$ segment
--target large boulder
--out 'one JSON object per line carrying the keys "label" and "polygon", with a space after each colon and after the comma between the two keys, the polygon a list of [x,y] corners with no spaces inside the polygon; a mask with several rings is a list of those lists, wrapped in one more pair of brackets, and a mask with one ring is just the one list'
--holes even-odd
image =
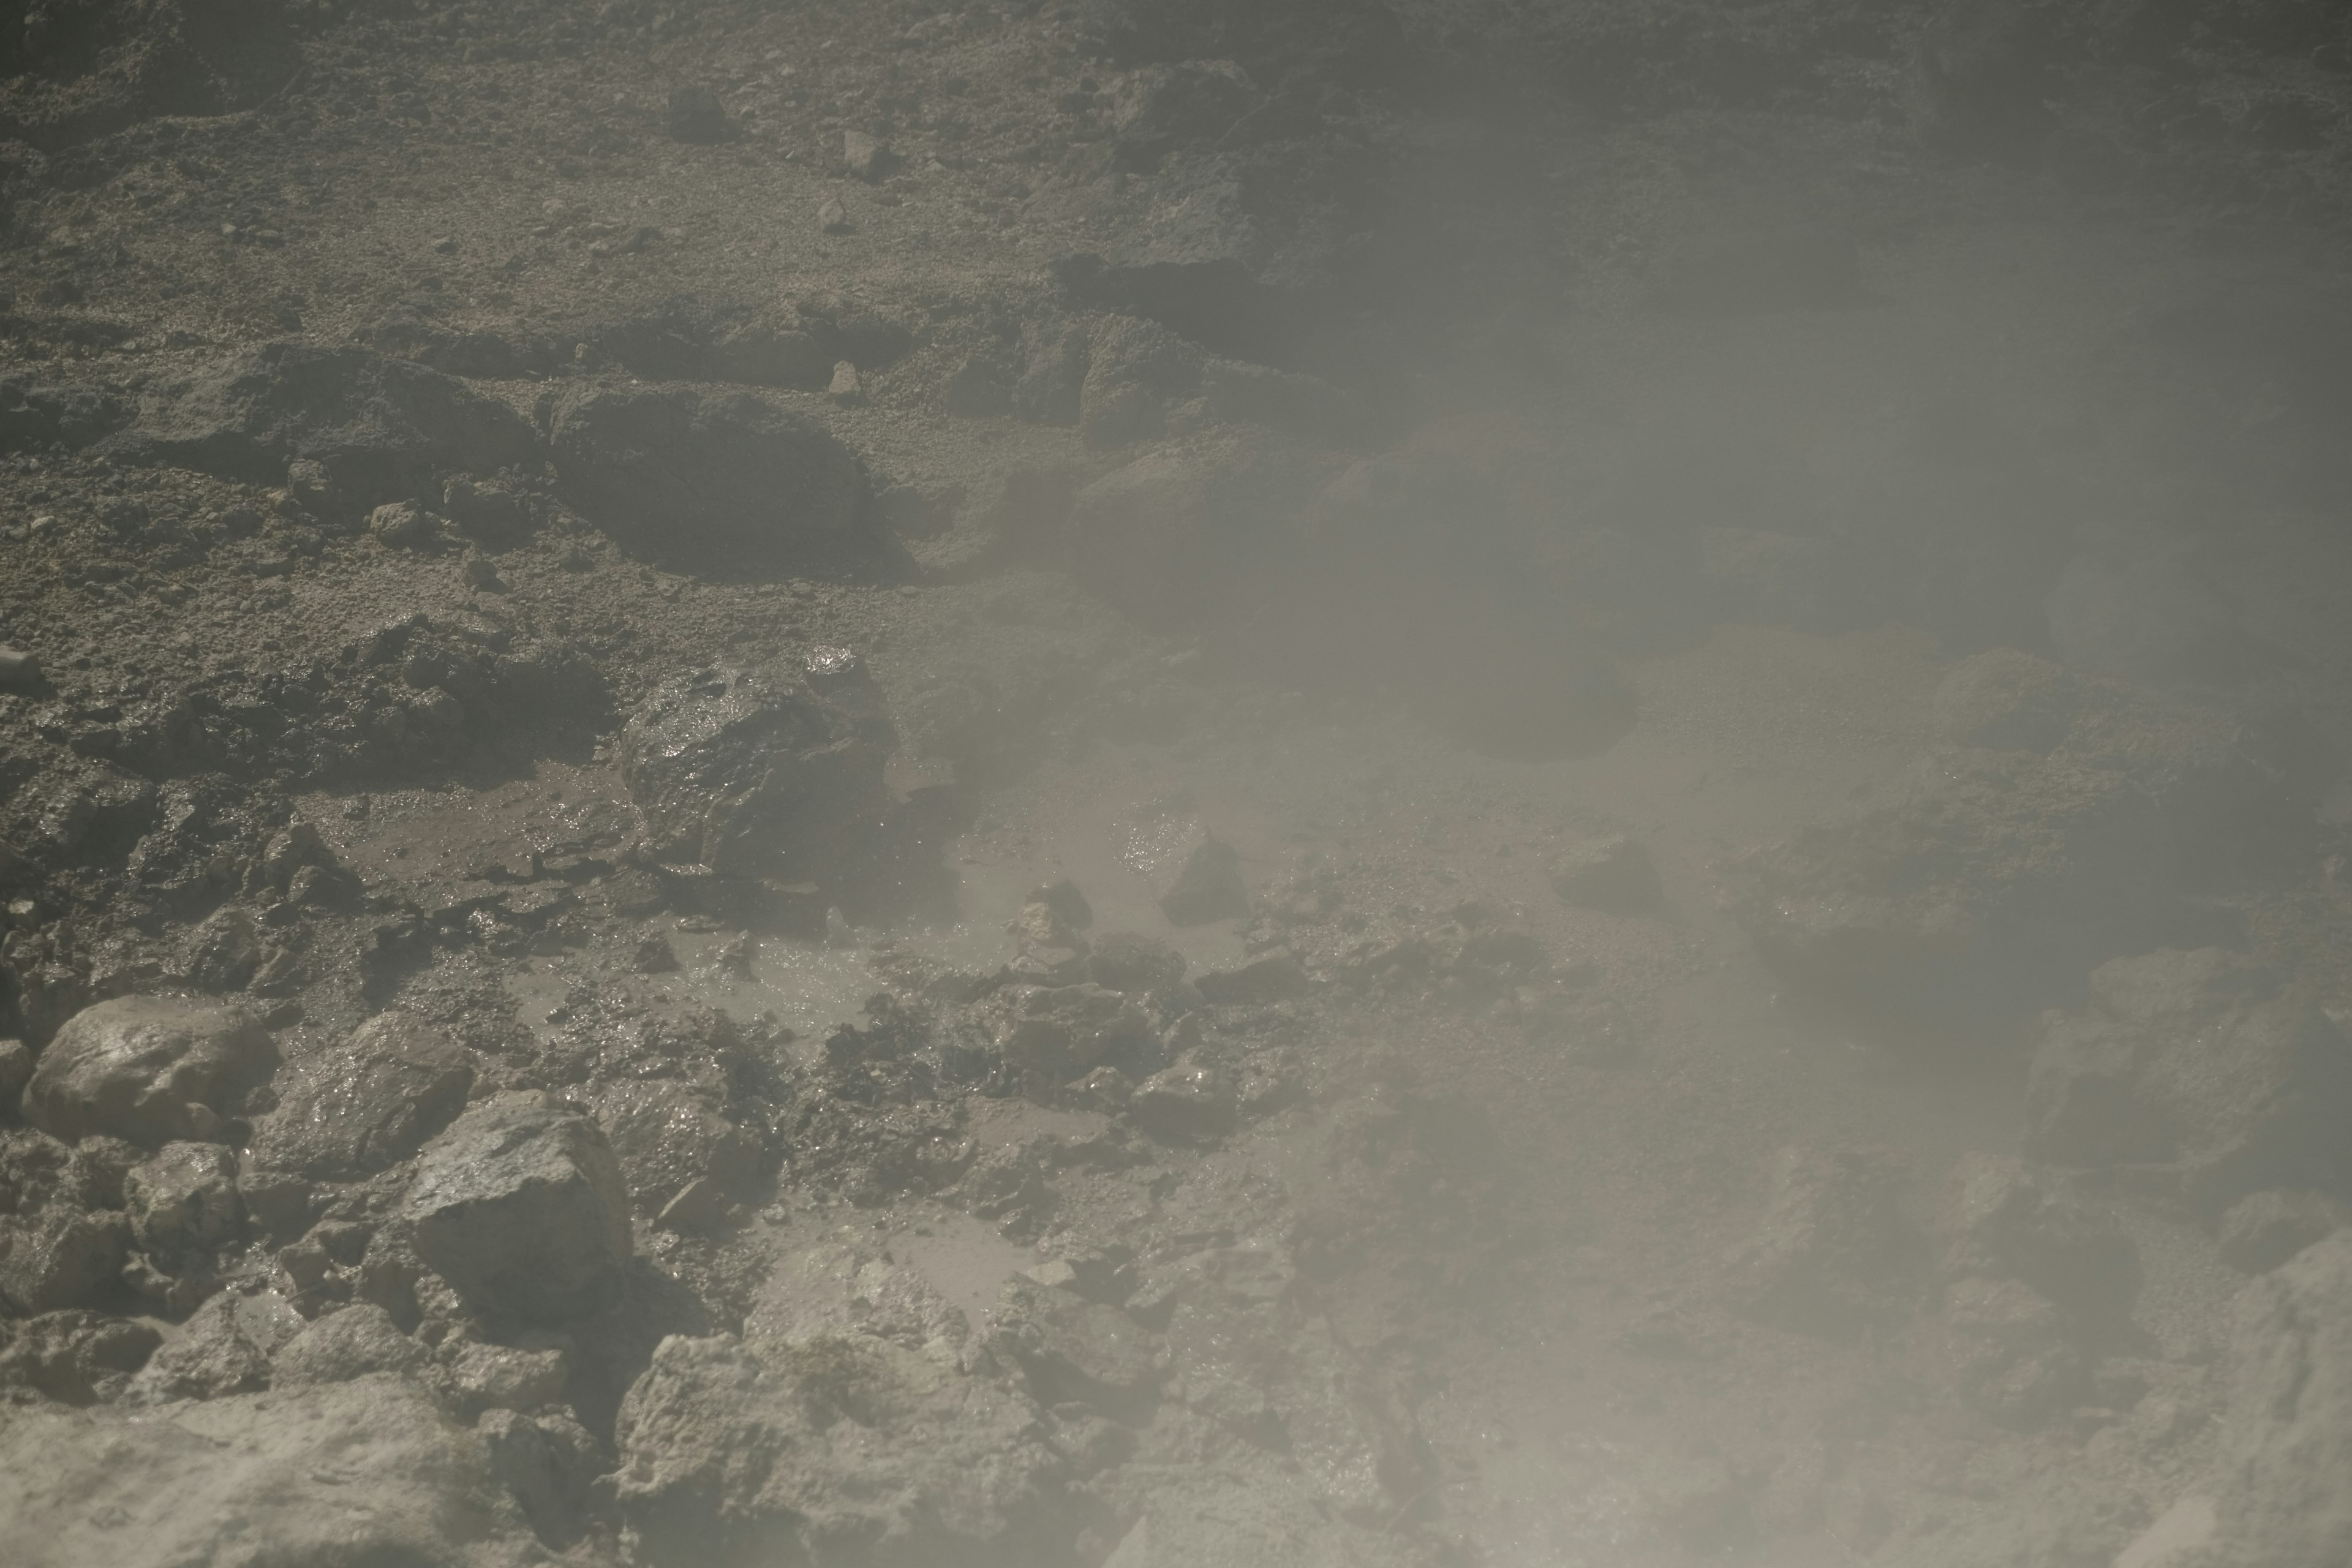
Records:
{"label": "large boulder", "polygon": [[626,1188],[611,1146],[594,1119],[530,1092],[500,1095],[467,1111],[424,1150],[404,1203],[418,1257],[478,1310],[500,1319],[549,1322],[582,1319],[618,1301],[633,1246]]}
{"label": "large boulder", "polygon": [[1995,650],[1957,665],[1935,700],[1939,742],[1919,759],[1896,798],[1739,857],[1727,877],[1733,911],[1765,961],[1796,989],[1872,1014],[1949,1028],[2032,1016],[2105,959],[2176,942],[2200,928],[2191,896],[2273,866],[2309,828],[2316,783],[2293,740],[2224,709],[2158,698],[2065,673],[2012,650]]}
{"label": "large boulder", "polygon": [[637,554],[683,565],[739,569],[840,561],[873,554],[884,539],[866,474],[856,458],[820,425],[749,394],[630,385],[589,385],[559,405],[551,436],[560,492],[565,502]]}
{"label": "large boulder", "polygon": [[2288,988],[2275,972],[2244,956],[2209,947],[2189,952],[2168,950],[2105,963],[2091,975],[2089,1005],[2045,1016],[2029,1081],[2028,1151],[2039,1159],[2072,1166],[2164,1165],[2176,1166],[2186,1194],[2204,1212],[2216,1215],[2237,1199],[2268,1188],[2352,1191],[2352,1153],[2343,1132],[2352,1122],[2352,1045],[2315,1001]]}
{"label": "large boulder", "polygon": [[385,1376],[340,1384],[175,1404],[157,1411],[17,1409],[0,1428],[0,1520],[7,1521],[7,1560],[22,1568],[185,1568],[198,1564],[302,1564],[306,1568],[357,1568],[394,1563],[415,1568],[500,1568],[545,1561],[479,1437],[449,1421],[419,1388]]}
{"label": "large boulder", "polygon": [[2241,1300],[2232,1348],[2232,1393],[2222,1432],[2216,1537],[2213,1545],[2185,1559],[2181,1568],[2335,1568],[2352,1560],[2352,1232],[2340,1232],[2249,1287]]}
{"label": "large boulder", "polygon": [[529,423],[509,407],[437,371],[362,349],[284,341],[233,356],[184,380],[158,387],[149,397],[134,427],[109,439],[105,447],[127,458],[163,462],[250,483],[284,483],[293,459],[321,465],[337,503],[356,517],[376,504],[437,494],[442,475],[537,464],[541,447]]}
{"label": "large boulder", "polygon": [[665,863],[702,866],[730,875],[821,880],[886,803],[882,774],[895,735],[867,686],[828,666],[811,676],[780,667],[762,669],[719,667],[665,679],[629,719],[620,740],[620,772],[644,823],[648,847]]}
{"label": "large boulder", "polygon": [[257,1121],[251,1150],[256,1165],[329,1180],[362,1179],[415,1153],[462,1110],[475,1074],[467,1053],[458,1042],[408,1015],[392,1010],[369,1020],[342,1043],[291,1062],[278,1077],[278,1107]]}
{"label": "large boulder", "polygon": [[1055,1559],[1072,1528],[1058,1501],[1063,1463],[1045,1439],[1045,1414],[1024,1397],[957,1370],[951,1363],[866,1334],[795,1341],[758,1360],[730,1337],[667,1339],[622,1405],[615,1433],[621,1464],[612,1485],[623,1514],[651,1557],[729,1564],[803,1560],[836,1565],[907,1565],[941,1562],[1000,1568]]}
{"label": "large boulder", "polygon": [[174,1140],[222,1141],[244,1106],[244,1094],[268,1078],[278,1059],[270,1036],[251,1016],[212,1002],[183,997],[131,995],[95,1004],[68,1020],[42,1053],[23,1101],[27,1121],[68,1141],[104,1133],[152,1147]]}

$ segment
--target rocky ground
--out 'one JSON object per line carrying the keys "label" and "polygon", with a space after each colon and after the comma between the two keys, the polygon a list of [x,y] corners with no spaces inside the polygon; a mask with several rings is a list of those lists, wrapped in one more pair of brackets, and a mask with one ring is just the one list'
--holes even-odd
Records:
{"label": "rocky ground", "polygon": [[1051,0],[1044,4],[0,0],[0,1537],[28,1564],[725,1563],[1052,1568],[1665,1568],[1681,1563],[2338,1568],[2352,1558],[2351,548],[2352,32],[2318,1]]}

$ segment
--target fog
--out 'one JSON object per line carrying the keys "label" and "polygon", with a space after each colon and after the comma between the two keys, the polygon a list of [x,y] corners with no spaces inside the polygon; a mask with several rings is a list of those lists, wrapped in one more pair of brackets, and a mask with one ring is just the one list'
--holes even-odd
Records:
{"label": "fog", "polygon": [[2351,22],[2318,0],[0,0],[0,1557],[29,1568],[2342,1568],[2352,1562],[2352,547]]}

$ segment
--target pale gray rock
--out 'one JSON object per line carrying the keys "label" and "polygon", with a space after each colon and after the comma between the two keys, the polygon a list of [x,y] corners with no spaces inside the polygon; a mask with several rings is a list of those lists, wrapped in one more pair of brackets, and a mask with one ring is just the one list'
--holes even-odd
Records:
{"label": "pale gray rock", "polygon": [[474,1080],[473,1065],[463,1046],[408,1014],[391,1010],[365,1022],[345,1042],[289,1063],[278,1077],[279,1104],[257,1122],[251,1149],[257,1165],[322,1179],[352,1181],[373,1173],[414,1154],[460,1111]]}
{"label": "pale gray rock", "polygon": [[269,1076],[278,1054],[267,1031],[250,1016],[217,1004],[182,996],[129,995],[96,1004],[69,1018],[41,1054],[24,1100],[26,1119],[64,1140],[110,1133],[152,1148],[174,1139],[213,1142],[223,1139],[246,1091]]}

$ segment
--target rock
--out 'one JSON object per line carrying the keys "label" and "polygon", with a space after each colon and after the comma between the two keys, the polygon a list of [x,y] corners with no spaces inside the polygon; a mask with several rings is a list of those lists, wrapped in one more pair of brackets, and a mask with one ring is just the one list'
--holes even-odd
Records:
{"label": "rock", "polygon": [[433,517],[414,502],[405,500],[387,503],[374,508],[368,517],[368,528],[371,534],[390,548],[404,550],[422,549],[433,543],[437,531]]}
{"label": "rock", "polygon": [[1294,954],[1277,950],[1234,969],[1202,973],[1194,981],[1202,997],[1214,1005],[1267,1004],[1305,994],[1309,988],[1308,977]]}
{"label": "rock", "polygon": [[714,145],[732,140],[738,133],[717,93],[706,86],[683,86],[671,89],[667,100],[666,130],[672,140],[689,144]]}
{"label": "rock", "polygon": [[560,1321],[588,1316],[618,1301],[632,1246],[627,1193],[611,1147],[594,1120],[529,1093],[499,1096],[468,1110],[425,1149],[404,1203],[418,1257],[473,1306],[494,1315],[532,1321]]}
{"label": "rock", "polygon": [[1015,939],[1017,958],[1008,972],[1022,980],[1048,984],[1068,984],[1085,979],[1090,947],[1052,903],[1033,895],[1010,925]]}
{"label": "rock", "polygon": [[748,1193],[761,1173],[762,1159],[759,1142],[725,1115],[722,1097],[713,1089],[671,1079],[619,1081],[604,1087],[595,1099],[596,1117],[605,1130],[631,1194],[640,1211],[658,1215],[690,1184],[706,1182],[715,1202]]}
{"label": "rock", "polygon": [[267,958],[259,927],[249,912],[237,905],[226,905],[201,922],[189,937],[182,969],[190,985],[214,994],[245,990]]}
{"label": "rock", "polygon": [[2065,1317],[2057,1305],[2021,1280],[1969,1279],[1950,1286],[1946,1301],[1947,1348],[1953,1359],[1953,1377],[1961,1399],[1989,1417],[2006,1426],[2030,1429],[2081,1400],[2088,1386],[2081,1357],[2069,1342]]}
{"label": "rock", "polygon": [[902,167],[904,160],[884,142],[870,134],[846,130],[844,133],[844,167],[853,177],[870,183],[877,183]]}
{"label": "rock", "polygon": [[2352,1113],[2352,1046],[2316,1004],[2286,989],[2277,973],[2245,957],[2209,948],[2188,952],[2170,950],[2107,963],[2092,973],[2087,1008],[2046,1016],[2028,1081],[2028,1152],[2038,1159],[2080,1167],[2155,1163],[2173,1167],[2190,1203],[2214,1215],[2243,1195],[2275,1186],[2352,1191],[2352,1155],[2340,1133]]}
{"label": "rock", "polygon": [[2219,1221],[2219,1241],[2223,1259],[2249,1275],[2270,1272],[2336,1232],[2352,1226],[2352,1212],[2337,1198],[2323,1193],[2269,1190],[2250,1194],[2231,1205]]}
{"label": "rock", "polygon": [[851,361],[842,360],[835,364],[825,390],[828,397],[835,403],[847,407],[861,405],[865,399],[861,376],[857,368]]}
{"label": "rock", "polygon": [[1181,1062],[1147,1079],[1133,1092],[1127,1108],[1139,1128],[1162,1142],[1183,1144],[1210,1141],[1231,1131],[1238,1120],[1234,1092],[1223,1074],[1203,1062]]}
{"label": "rock", "polygon": [[1160,939],[1129,932],[1110,932],[1094,942],[1088,962],[1090,977],[1097,985],[1130,994],[1144,995],[1170,991],[1182,982],[1188,964],[1183,955]]}
{"label": "rock", "polygon": [[23,1103],[27,1119],[60,1138],[76,1139],[103,1132],[152,1147],[174,1140],[216,1141],[226,1135],[229,1119],[242,1111],[244,1093],[268,1077],[278,1055],[267,1031],[249,1016],[213,1003],[177,997],[131,995],[99,1003],[68,1018],[40,1056]]}
{"label": "rock", "polygon": [[570,1375],[566,1356],[561,1348],[528,1349],[467,1341],[450,1358],[446,1342],[442,1346],[448,1393],[462,1418],[473,1418],[486,1409],[501,1408],[530,1413],[561,1401]]}
{"label": "rock", "polygon": [[441,489],[442,513],[466,537],[487,545],[504,547],[520,543],[529,537],[535,523],[531,496],[505,481],[457,475],[448,479]]}
{"label": "rock", "polygon": [[1690,315],[1733,316],[1805,309],[1835,309],[1861,304],[1872,298],[1862,285],[1857,251],[1852,236],[1832,227],[1812,225],[1793,225],[1698,238],[1673,251],[1662,262],[1650,289],[1650,301],[1660,309]]}
{"label": "rock", "polygon": [[757,1359],[729,1337],[667,1339],[623,1403],[614,1436],[621,1464],[611,1483],[620,1510],[648,1555],[709,1559],[714,1539],[735,1559],[878,1565],[947,1561],[1006,1564],[1052,1560],[1076,1524],[1063,1521],[1058,1495],[1063,1462],[1044,1439],[1043,1414],[1027,1400],[926,1355],[871,1336],[849,1335],[800,1342]]}
{"label": "rock", "polygon": [[567,1413],[551,1410],[530,1417],[503,1407],[483,1412],[474,1429],[489,1452],[494,1472],[522,1510],[542,1544],[557,1551],[570,1545],[583,1532],[583,1517],[591,1484],[604,1470],[606,1461],[594,1437]]}
{"label": "rock", "polygon": [[2248,1286],[2239,1303],[2231,1352],[2231,1394],[2222,1426],[2214,1543],[2208,1554],[2189,1559],[2198,1568],[2328,1568],[2352,1560],[2352,1498],[2342,1480],[2352,1469],[2352,1232],[2341,1231]]}
{"label": "rock", "polygon": [[886,806],[882,773],[896,736],[876,701],[855,677],[827,677],[830,696],[789,668],[756,670],[721,667],[667,679],[631,715],[620,739],[620,768],[656,858],[671,864],[698,864],[732,877],[824,883]]}
{"label": "rock", "polygon": [[780,1261],[761,1287],[744,1323],[743,1342],[757,1357],[767,1358],[782,1350],[829,1337],[870,1335],[915,1351],[935,1343],[961,1347],[971,1331],[965,1313],[942,1296],[919,1271],[887,1259],[851,1229],[816,1244]]}
{"label": "rock", "polygon": [[1167,1368],[1167,1353],[1161,1339],[1114,1307],[1091,1301],[1069,1290],[1017,1279],[1006,1285],[993,1316],[987,1345],[1022,1367],[1039,1403],[1051,1406],[1078,1402],[1112,1416],[1134,1417],[1148,1407]]}
{"label": "rock", "polygon": [[500,401],[474,393],[461,382],[417,364],[365,351],[285,341],[231,357],[185,380],[158,384],[149,395],[134,428],[110,438],[100,448],[126,458],[155,460],[252,484],[282,484],[293,461],[315,463],[330,487],[332,505],[358,510],[432,492],[441,474],[536,466],[541,445],[528,423]]}
{"label": "rock", "polygon": [[125,1194],[134,1241],[158,1262],[166,1265],[207,1255],[235,1240],[243,1228],[243,1205],[236,1184],[238,1163],[235,1152],[217,1144],[173,1142],[127,1174]]}
{"label": "rock", "polygon": [[1122,168],[1147,173],[1156,169],[1167,154],[1185,145],[1226,143],[1266,101],[1246,73],[1231,60],[1220,59],[1145,67],[1130,75],[1121,86],[1110,110],[1116,158]]}
{"label": "rock", "polygon": [[[818,208],[817,221],[820,231],[825,235],[843,236],[855,232],[855,226],[843,203],[836,198],[828,197]],[[838,380],[838,365],[835,378]]]}
{"label": "rock", "polygon": [[47,684],[40,662],[35,655],[18,649],[0,647],[0,689],[38,691]]}
{"label": "rock", "polygon": [[2085,1321],[2109,1328],[2126,1320],[2141,1277],[2136,1247],[2112,1216],[2053,1189],[2015,1157],[1974,1153],[1964,1155],[1947,1180],[1934,1226],[1945,1247],[1938,1271],[1947,1281],[1971,1278],[2021,1280]]}
{"label": "rock", "polygon": [[163,1339],[152,1322],[110,1317],[81,1309],[47,1313],[9,1325],[9,1331],[0,1332],[0,1389],[26,1389],[63,1404],[81,1407],[119,1398]]}
{"label": "rock", "polygon": [[1171,923],[1181,927],[1200,925],[1224,919],[1246,917],[1249,910],[1248,890],[1241,874],[1239,856],[1230,846],[1210,835],[1191,852],[1171,885],[1159,900],[1159,907]]}
{"label": "rock", "polygon": [[1090,340],[1083,328],[1070,325],[1041,333],[1032,345],[1028,362],[1013,392],[1014,416],[1026,422],[1053,426],[1070,426],[1080,422],[1083,403],[1083,388],[1090,365]]}
{"label": "rock", "polygon": [[373,1303],[358,1302],[314,1321],[280,1345],[271,1358],[270,1374],[273,1387],[285,1388],[346,1382],[377,1373],[415,1378],[433,1363],[430,1351],[401,1331],[388,1312]]}
{"label": "rock", "polygon": [[272,1353],[304,1328],[304,1320],[292,1305],[273,1291],[248,1295],[231,1289],[211,1296],[185,1322],[171,1331],[132,1381],[124,1399],[133,1405],[209,1398],[261,1390],[268,1384]]}
{"label": "rock", "polygon": [[1932,703],[1937,739],[1948,745],[2048,753],[2063,742],[2076,719],[2081,699],[2073,678],[2060,665],[2012,648],[1993,648],[1958,661],[1938,685]]}
{"label": "rock", "polygon": [[1109,1056],[1150,1038],[1150,1023],[1142,1011],[1120,993],[1092,984],[1060,986],[1014,986],[1001,992],[992,1019],[997,1045],[1008,1062],[1061,1081],[1082,1075]]}
{"label": "rock", "polygon": [[1764,1211],[1755,1233],[1728,1259],[1727,1278],[1733,1302],[1742,1311],[1778,1327],[1833,1339],[1851,1339],[1888,1318],[1901,1306],[1916,1243],[1899,1205],[1899,1166],[1874,1151],[1789,1148],[1774,1157]]}
{"label": "rock", "polygon": [[27,1315],[105,1302],[118,1292],[131,1238],[127,1218],[118,1212],[83,1210],[68,1199],[52,1203],[34,1214],[0,1216],[0,1300]]}
{"label": "rock", "polygon": [[12,1037],[0,1037],[0,1106],[16,1103],[34,1072],[35,1061],[32,1052],[23,1040]]}
{"label": "rock", "polygon": [[1552,887],[1564,904],[1627,915],[1655,910],[1663,902],[1663,889],[1656,868],[1646,847],[1627,836],[1618,835],[1583,841],[1566,849],[1554,858],[1549,872]]}
{"label": "rock", "polygon": [[257,1120],[251,1149],[256,1162],[266,1167],[327,1180],[362,1179],[413,1155],[460,1111],[475,1079],[471,1059],[463,1047],[437,1029],[397,1010],[378,1014],[341,1044],[293,1061],[279,1074],[278,1109]]}
{"label": "rock", "polygon": [[0,1431],[0,1517],[9,1520],[11,1560],[26,1568],[75,1568],[100,1562],[116,1568],[272,1562],[336,1567],[396,1563],[450,1568],[518,1568],[544,1560],[518,1508],[496,1479],[489,1453],[475,1434],[451,1425],[422,1391],[392,1378],[377,1377],[320,1387],[219,1398],[130,1415],[113,1411],[17,1411]]}
{"label": "rock", "polygon": [[[1725,868],[1730,908],[1770,968],[1816,1000],[1948,1035],[2011,1023],[2078,984],[2082,973],[2116,955],[2174,943],[2200,929],[2193,890],[2282,863],[2307,828],[2314,795],[2291,741],[2220,708],[2080,680],[2071,727],[2054,750],[1939,748],[1922,756],[1898,798],[1737,858]],[[2005,742],[2044,733],[2056,718],[2041,696],[2018,700],[2040,711],[2005,723],[1998,700],[1976,721]]]}
{"label": "rock", "polygon": [[878,537],[866,473],[856,457],[814,421],[774,407],[754,394],[631,385],[587,385],[558,403],[551,437],[559,496],[630,551],[666,563],[733,570],[845,560],[871,549]]}

